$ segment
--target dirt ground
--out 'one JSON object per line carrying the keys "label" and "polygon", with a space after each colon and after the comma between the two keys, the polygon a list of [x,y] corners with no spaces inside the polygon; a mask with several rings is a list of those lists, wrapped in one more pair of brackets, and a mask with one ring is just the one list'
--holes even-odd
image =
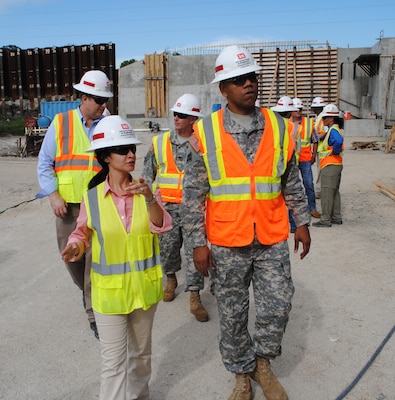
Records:
{"label": "dirt ground", "polygon": [[[287,390],[290,400],[335,400],[349,386],[380,347],[378,356],[345,398],[349,400],[395,400],[395,337],[391,336],[385,346],[380,346],[394,325],[395,307],[394,261],[395,257],[395,201],[380,192],[373,182],[377,181],[395,190],[395,152],[383,153],[384,138],[346,138],[346,148],[341,188],[344,224],[327,229],[311,227],[312,244],[310,253],[303,262],[292,251],[294,242],[289,238],[295,287],[293,306],[283,344],[283,355],[273,362],[273,369]],[[0,400],[67,400],[98,399],[100,375],[99,343],[93,336],[83,312],[81,295],[69,276],[57,251],[54,222],[47,199],[33,200],[39,189],[36,176],[37,159],[6,156],[16,150],[16,138],[0,137],[0,261]],[[184,271],[177,274],[181,284],[177,290],[178,295],[172,303],[161,303],[156,314],[153,335],[153,349],[151,389],[151,400],[226,400],[234,386],[234,377],[223,367],[218,350],[218,320],[215,300],[209,292],[207,280],[202,299],[210,314],[208,323],[198,323],[189,312],[189,299],[184,290]],[[138,165],[135,176],[141,171],[143,159],[152,133],[139,133],[144,144],[138,148]],[[378,150],[352,151],[351,142],[378,140]],[[255,400],[264,399],[261,389],[253,383]],[[255,314],[251,311],[251,330]]]}

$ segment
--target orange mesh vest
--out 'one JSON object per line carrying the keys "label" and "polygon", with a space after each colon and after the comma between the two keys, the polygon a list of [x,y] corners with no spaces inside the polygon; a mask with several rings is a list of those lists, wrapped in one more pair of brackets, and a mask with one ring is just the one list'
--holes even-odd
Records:
{"label": "orange mesh vest", "polygon": [[210,188],[206,201],[206,227],[208,239],[212,244],[229,247],[250,245],[256,235],[260,243],[268,245],[285,240],[288,236],[288,212],[281,191],[281,178],[293,153],[294,145],[288,130],[288,121],[272,111],[261,108],[265,121],[265,129],[256,153],[254,163],[250,164],[233,138],[223,127],[223,108],[200,121],[195,126],[195,131],[208,173]]}
{"label": "orange mesh vest", "polygon": [[160,189],[161,196],[163,201],[180,204],[182,201],[182,195],[184,171],[179,171],[175,162],[172,150],[172,147],[170,139],[170,130],[153,138],[152,142],[153,144],[156,161],[159,167],[157,177],[157,182]]}

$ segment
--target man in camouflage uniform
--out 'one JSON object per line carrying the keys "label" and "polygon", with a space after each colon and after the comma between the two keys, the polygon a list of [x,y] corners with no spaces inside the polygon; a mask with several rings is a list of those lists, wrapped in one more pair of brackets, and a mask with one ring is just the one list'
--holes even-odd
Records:
{"label": "man in camouflage uniform", "polygon": [[[194,133],[190,143],[194,150],[185,168],[182,216],[185,227],[193,243],[193,255],[196,268],[207,277],[210,269],[213,292],[217,300],[220,323],[220,352],[226,369],[236,374],[236,385],[228,400],[250,400],[252,396],[250,377],[260,384],[267,400],[288,400],[286,392],[271,370],[270,361],[281,354],[281,343],[288,320],[294,288],[291,276],[289,252],[287,241],[289,231],[287,207],[292,210],[297,227],[294,237],[294,252],[298,251],[299,243],[303,243],[302,260],[309,251],[310,237],[308,226],[310,219],[307,202],[295,160],[292,140],[288,132],[287,121],[273,111],[255,107],[257,96],[257,77],[255,72],[261,69],[248,51],[237,46],[229,46],[222,51],[216,62],[216,75],[212,83],[219,82],[219,89],[227,101],[227,107],[202,119],[194,126]],[[252,281],[256,315],[255,330],[253,337],[248,331],[249,287]]]}
{"label": "man in camouflage uniform", "polygon": [[200,100],[192,94],[185,94],[178,99],[173,107],[175,130],[171,132],[165,132],[153,138],[152,144],[144,160],[143,176],[150,185],[156,180],[165,208],[172,217],[172,230],[159,236],[161,251],[161,259],[166,278],[163,301],[170,302],[175,298],[175,291],[178,284],[176,274],[181,268],[181,249],[183,245],[186,262],[186,291],[190,291],[190,311],[198,321],[203,322],[208,321],[208,314],[201,302],[199,291],[204,288],[204,277],[194,266],[192,253],[193,249],[188,241],[186,241],[180,213],[182,198],[182,184],[185,163],[191,151],[189,141],[193,132],[193,125],[201,115],[200,110]]}

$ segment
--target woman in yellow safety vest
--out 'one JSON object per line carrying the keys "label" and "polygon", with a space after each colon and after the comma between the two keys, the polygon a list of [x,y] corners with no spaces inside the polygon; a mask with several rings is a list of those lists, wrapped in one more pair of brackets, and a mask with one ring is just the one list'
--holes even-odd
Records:
{"label": "woman in yellow safety vest", "polygon": [[129,123],[116,115],[102,119],[95,128],[91,145],[87,152],[94,152],[102,168],[90,182],[88,192],[84,195],[76,228],[69,237],[68,243],[62,254],[64,262],[78,260],[89,246],[91,239],[92,255],[91,282],[92,286],[92,303],[100,339],[102,366],[100,393],[100,400],[135,399],[149,398],[148,384],[151,373],[151,332],[157,303],[163,298],[162,275],[157,234],[171,230],[171,216],[164,210],[160,196],[156,198],[143,178],[134,181],[130,173],[135,169],[136,155],[136,145],[141,143],[136,137]]}
{"label": "woman in yellow safety vest", "polygon": [[339,190],[343,165],[344,138],[341,130],[343,126],[343,120],[340,116],[339,110],[337,106],[333,104],[329,104],[323,108],[322,116],[323,122],[328,130],[323,140],[319,142],[318,148],[321,173],[321,209],[322,209],[320,221],[313,223],[313,226],[320,227],[330,227],[334,224],[342,225],[341,203],[341,199]]}

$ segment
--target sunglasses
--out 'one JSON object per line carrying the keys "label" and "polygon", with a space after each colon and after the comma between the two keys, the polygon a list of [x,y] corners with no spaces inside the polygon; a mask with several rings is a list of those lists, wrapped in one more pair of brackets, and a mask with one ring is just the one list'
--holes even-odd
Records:
{"label": "sunglasses", "polygon": [[91,98],[95,101],[95,103],[99,105],[103,105],[103,104],[108,102],[109,98],[100,97],[88,96]]}
{"label": "sunglasses", "polygon": [[233,84],[237,86],[243,86],[246,82],[248,79],[251,83],[255,83],[258,81],[257,76],[255,73],[251,73],[249,74],[243,75],[227,79],[222,82],[228,82]]}
{"label": "sunglasses", "polygon": [[180,119],[185,119],[189,117],[189,115],[177,112],[173,112],[174,119],[176,117],[178,117]]}
{"label": "sunglasses", "polygon": [[134,155],[136,152],[136,146],[135,144],[131,144],[129,145],[117,146],[111,147],[108,149],[110,153],[115,153],[121,155],[127,155],[129,152],[130,150]]}

